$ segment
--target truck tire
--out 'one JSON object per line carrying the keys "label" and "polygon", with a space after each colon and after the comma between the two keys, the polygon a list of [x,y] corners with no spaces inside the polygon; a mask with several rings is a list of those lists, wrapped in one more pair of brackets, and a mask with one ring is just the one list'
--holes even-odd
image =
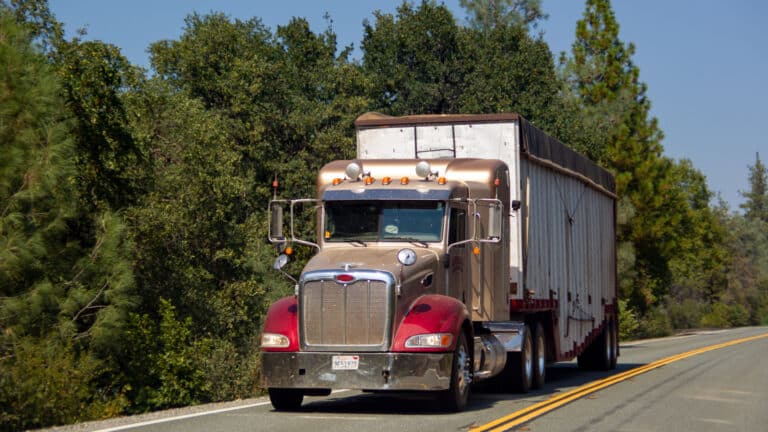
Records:
{"label": "truck tire", "polygon": [[543,327],[541,323],[537,323],[535,329],[533,340],[533,377],[531,387],[535,389],[539,389],[543,387],[546,379],[546,339]]}
{"label": "truck tire", "polygon": [[580,369],[587,370],[597,370],[604,371],[613,369],[615,367],[616,347],[616,341],[615,328],[611,321],[608,321],[604,327],[602,332],[578,358],[578,365]]}
{"label": "truck tire", "polygon": [[302,390],[289,388],[269,388],[268,391],[271,403],[276,411],[289,411],[298,409],[302,403],[304,395]]}
{"label": "truck tire", "polygon": [[612,347],[612,353],[610,361],[609,370],[615,369],[617,365],[618,349],[618,341],[619,337],[618,335],[618,331],[615,321],[610,321],[610,327],[612,331],[612,337],[611,341]]}
{"label": "truck tire", "polygon": [[470,353],[466,337],[462,330],[459,335],[454,354],[452,369],[450,388],[440,395],[440,401],[446,410],[452,412],[458,412],[463,410],[468,402],[472,377],[472,362],[469,353]]}
{"label": "truck tire", "polygon": [[508,353],[507,366],[505,369],[504,374],[511,384],[514,391],[522,393],[527,393],[531,388],[533,381],[534,368],[532,335],[530,326],[526,325],[520,352],[514,352]]}

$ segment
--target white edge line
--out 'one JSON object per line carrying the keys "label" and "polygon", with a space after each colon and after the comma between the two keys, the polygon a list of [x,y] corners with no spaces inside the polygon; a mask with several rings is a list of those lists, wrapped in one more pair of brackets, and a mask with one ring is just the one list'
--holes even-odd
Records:
{"label": "white edge line", "polygon": [[240,406],[226,408],[183,415],[147,421],[98,430],[93,432],[111,432],[123,430],[156,424],[191,418],[208,415],[256,407],[271,404],[267,401]]}
{"label": "white edge line", "polygon": [[[180,420],[202,416],[222,413],[232,411],[262,406],[271,404],[267,401],[239,406],[219,409],[210,411],[206,411],[195,413],[153,420],[113,427],[111,428],[99,429],[93,432],[112,432],[135,428],[156,424]],[[349,391],[346,389],[333,391],[334,394]]]}

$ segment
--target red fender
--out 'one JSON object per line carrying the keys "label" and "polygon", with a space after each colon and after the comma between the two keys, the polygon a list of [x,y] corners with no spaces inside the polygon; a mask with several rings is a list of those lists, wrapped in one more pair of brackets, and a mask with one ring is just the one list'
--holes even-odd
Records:
{"label": "red fender", "polygon": [[298,335],[298,307],[296,297],[292,296],[280,299],[270,307],[264,322],[263,332],[281,334],[287,336],[290,342],[289,346],[284,348],[262,348],[263,351],[272,352],[294,352],[299,350]]}
{"label": "red fender", "polygon": [[[462,325],[469,317],[468,311],[463,303],[454,298],[441,295],[425,295],[416,299],[396,331],[393,344],[393,352],[445,352],[454,350],[459,334],[462,330]],[[406,348],[405,343],[408,338],[415,335],[429,333],[449,333],[453,335],[453,340],[451,346],[447,348]]]}

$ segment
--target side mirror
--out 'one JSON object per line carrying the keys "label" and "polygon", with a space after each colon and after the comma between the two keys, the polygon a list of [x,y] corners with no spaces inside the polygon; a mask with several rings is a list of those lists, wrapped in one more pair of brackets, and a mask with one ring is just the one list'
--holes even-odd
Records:
{"label": "side mirror", "polygon": [[285,241],[285,237],[283,233],[283,208],[278,202],[274,202],[270,204],[271,210],[269,237],[270,242],[275,243],[280,243]]}
{"label": "side mirror", "polygon": [[490,206],[488,210],[489,214],[488,233],[488,238],[493,239],[500,239],[502,235],[502,217],[503,213],[500,204],[495,203]]}
{"label": "side mirror", "polygon": [[275,260],[273,266],[274,269],[279,271],[280,270],[287,264],[289,260],[287,255],[285,254],[280,254]]}

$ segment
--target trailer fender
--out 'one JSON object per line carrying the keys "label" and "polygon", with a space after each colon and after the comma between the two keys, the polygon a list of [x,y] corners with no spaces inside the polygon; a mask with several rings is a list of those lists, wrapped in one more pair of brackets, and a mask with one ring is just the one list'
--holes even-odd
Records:
{"label": "trailer fender", "polygon": [[[440,352],[453,351],[458,340],[458,336],[463,330],[464,323],[469,321],[469,313],[463,303],[451,297],[440,295],[425,295],[420,297],[413,302],[404,318],[396,330],[393,342],[393,352]],[[406,342],[413,336],[429,334],[451,334],[450,345],[437,347],[418,347],[406,346]],[[472,335],[468,333],[467,338],[471,340]],[[471,326],[468,327],[471,332]]]}
{"label": "trailer fender", "polygon": [[[293,352],[298,351],[299,347],[298,338],[298,308],[296,296],[289,296],[281,299],[274,303],[269,309],[265,319],[262,336],[262,341],[261,350],[269,352]],[[287,346],[265,346],[265,337],[268,335],[278,335],[285,336],[288,340]]]}

